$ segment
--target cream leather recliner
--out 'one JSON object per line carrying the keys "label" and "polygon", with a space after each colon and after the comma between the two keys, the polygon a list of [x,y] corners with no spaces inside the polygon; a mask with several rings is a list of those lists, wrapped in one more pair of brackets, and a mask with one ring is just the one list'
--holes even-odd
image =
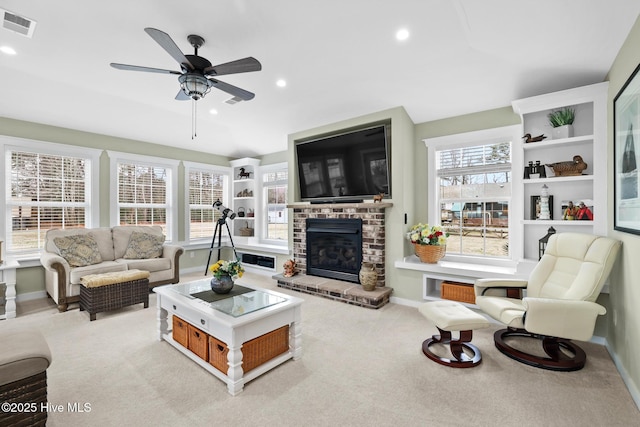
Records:
{"label": "cream leather recliner", "polygon": [[[586,355],[582,349],[570,340],[588,341],[592,337],[597,317],[606,313],[606,309],[595,302],[603,287],[612,269],[621,245],[619,241],[610,238],[580,233],[559,233],[550,237],[544,254],[530,275],[529,280],[480,279],[475,282],[476,304],[488,315],[505,324],[508,328],[495,331],[494,340],[497,348],[506,355],[525,364],[546,369],[562,371],[580,370],[586,362]],[[516,344],[515,337],[525,337],[541,340],[545,355],[528,352],[528,347]],[[522,289],[526,295],[522,299],[510,298],[505,296],[509,289]]]}

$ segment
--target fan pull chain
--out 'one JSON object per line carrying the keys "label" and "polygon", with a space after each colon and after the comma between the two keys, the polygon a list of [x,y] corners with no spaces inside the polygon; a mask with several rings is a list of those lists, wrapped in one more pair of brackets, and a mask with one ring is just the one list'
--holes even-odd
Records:
{"label": "fan pull chain", "polygon": [[197,109],[196,100],[192,98],[192,141],[196,136],[197,138]]}

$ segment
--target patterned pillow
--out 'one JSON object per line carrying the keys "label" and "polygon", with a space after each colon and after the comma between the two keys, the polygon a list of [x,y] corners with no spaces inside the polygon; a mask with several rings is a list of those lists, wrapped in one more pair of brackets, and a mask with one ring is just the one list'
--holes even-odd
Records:
{"label": "patterned pillow", "polygon": [[64,237],[58,237],[54,238],[54,243],[58,249],[61,256],[69,263],[71,267],[79,267],[101,263],[102,260],[97,243],[92,233],[85,234],[71,235]]}
{"label": "patterned pillow", "polygon": [[127,248],[123,257],[125,259],[144,259],[157,258],[163,255],[163,246],[165,239],[165,235],[158,235],[147,233],[134,231],[131,235]]}

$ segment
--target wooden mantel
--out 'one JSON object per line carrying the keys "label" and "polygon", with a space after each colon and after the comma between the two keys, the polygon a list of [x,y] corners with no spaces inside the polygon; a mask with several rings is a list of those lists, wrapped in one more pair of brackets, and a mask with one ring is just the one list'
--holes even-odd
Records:
{"label": "wooden mantel", "polygon": [[287,204],[287,208],[302,209],[321,209],[325,208],[336,209],[340,209],[344,208],[351,209],[363,209],[361,208],[367,209],[371,208],[375,209],[382,208],[389,208],[393,206],[393,203],[388,202],[378,203],[369,202],[355,203],[330,203],[314,204],[307,202],[296,202],[296,203]]}

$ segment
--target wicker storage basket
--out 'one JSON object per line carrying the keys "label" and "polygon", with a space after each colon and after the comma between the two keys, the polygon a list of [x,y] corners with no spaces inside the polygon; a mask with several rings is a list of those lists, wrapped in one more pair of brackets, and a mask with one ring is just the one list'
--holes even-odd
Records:
{"label": "wicker storage basket", "polygon": [[[257,367],[279,355],[289,350],[289,326],[287,325],[246,342],[242,346],[243,359],[242,368],[245,373]],[[209,335],[209,363],[222,372],[226,374],[228,369],[227,358],[228,348],[226,344]]]}
{"label": "wicker storage basket", "polygon": [[443,258],[446,252],[446,246],[442,245],[426,245],[414,244],[415,254],[417,255],[421,262],[428,263],[436,263]]}
{"label": "wicker storage basket", "polygon": [[246,226],[239,229],[239,233],[241,237],[242,236],[249,237],[254,235],[254,228],[250,228],[249,226],[249,222],[245,220]]}
{"label": "wicker storage basket", "polygon": [[451,300],[473,304],[475,304],[475,299],[474,286],[470,284],[454,282],[443,281],[441,284],[441,298],[444,299]]}
{"label": "wicker storage basket", "polygon": [[208,335],[204,332],[190,324],[187,324],[188,330],[188,349],[204,360],[208,360]]}
{"label": "wicker storage basket", "polygon": [[227,361],[228,348],[226,344],[212,336],[209,336],[208,340],[209,344],[209,363],[217,369],[222,372],[226,374],[228,369],[228,359]]}
{"label": "wicker storage basket", "polygon": [[172,323],[173,324],[172,331],[172,335],[174,340],[186,348],[188,347],[188,331],[187,322],[180,318],[174,315]]}

